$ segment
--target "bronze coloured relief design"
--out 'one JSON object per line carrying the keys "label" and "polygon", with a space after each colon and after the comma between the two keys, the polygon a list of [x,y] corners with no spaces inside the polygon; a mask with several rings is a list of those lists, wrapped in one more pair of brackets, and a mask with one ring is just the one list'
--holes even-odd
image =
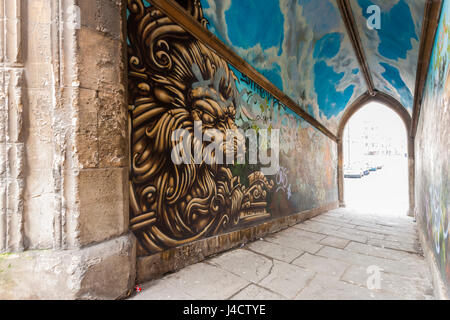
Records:
{"label": "bronze coloured relief design", "polygon": [[[130,227],[139,240],[139,255],[147,255],[185,244],[201,238],[216,235],[232,229],[243,223],[269,217],[267,210],[267,197],[273,186],[273,181],[269,181],[261,172],[256,171],[248,177],[248,187],[241,184],[239,177],[233,175],[229,165],[197,163],[175,165],[170,156],[175,144],[170,137],[178,129],[189,130],[193,149],[206,148],[205,142],[196,139],[194,132],[194,122],[202,121],[202,130],[213,128],[221,131],[236,130],[237,136],[232,150],[224,148],[224,153],[231,152],[236,153],[237,148],[245,144],[245,138],[239,136],[235,122],[236,109],[239,99],[235,84],[238,80],[226,61],[197,40],[154,6],[145,6],[142,0],[128,0],[128,62],[130,126],[131,130]],[[199,1],[185,1],[186,9],[206,28],[207,22],[203,15]],[[194,86],[201,72],[202,79],[215,79],[220,71],[220,82],[209,86]]]}

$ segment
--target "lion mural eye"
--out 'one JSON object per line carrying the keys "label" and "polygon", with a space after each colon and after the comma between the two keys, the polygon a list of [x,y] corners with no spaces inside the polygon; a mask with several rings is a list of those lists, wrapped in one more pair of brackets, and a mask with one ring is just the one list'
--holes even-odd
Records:
{"label": "lion mural eye", "polygon": [[215,124],[216,120],[212,115],[205,112],[204,112],[202,116],[202,120],[204,124],[209,125]]}
{"label": "lion mural eye", "polygon": [[[207,144],[194,136],[194,123],[200,120],[203,124],[203,134],[206,129],[216,129],[225,134],[226,130],[238,131],[234,122],[237,93],[235,85],[236,78],[226,62],[154,7],[144,7],[142,0],[128,0],[129,72],[129,97],[131,130],[131,147],[132,159],[130,189],[130,198],[131,211],[130,226],[139,240],[138,255],[146,255],[181,245],[204,237],[218,234],[252,218],[267,218],[265,198],[274,185],[259,172],[253,173],[248,179],[251,185],[247,188],[241,185],[239,177],[234,177],[228,165],[190,162],[177,165],[171,161],[172,144],[171,137],[179,129],[188,130],[193,152],[206,149]],[[202,24],[207,25],[198,2],[188,1],[191,14]],[[237,133],[233,148],[227,151],[235,154],[238,145],[245,144],[245,138]],[[207,84],[197,83],[202,79],[220,79]]]}

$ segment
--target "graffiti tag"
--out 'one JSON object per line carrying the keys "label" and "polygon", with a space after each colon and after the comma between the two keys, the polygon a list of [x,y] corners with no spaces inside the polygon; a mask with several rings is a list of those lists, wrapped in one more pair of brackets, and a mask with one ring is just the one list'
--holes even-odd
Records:
{"label": "graffiti tag", "polygon": [[292,195],[291,188],[291,184],[289,184],[288,177],[288,169],[284,167],[280,167],[280,169],[277,174],[276,177],[276,182],[278,186],[276,191],[284,191],[287,195],[288,199],[290,199]]}

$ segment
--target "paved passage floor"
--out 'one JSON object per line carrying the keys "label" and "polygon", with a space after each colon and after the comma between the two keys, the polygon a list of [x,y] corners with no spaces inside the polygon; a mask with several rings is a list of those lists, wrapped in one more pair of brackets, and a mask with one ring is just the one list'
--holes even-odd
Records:
{"label": "paved passage floor", "polygon": [[416,226],[412,219],[407,217],[391,217],[359,214],[349,209],[337,209],[244,246],[218,255],[157,280],[144,284],[142,292],[135,295],[130,299],[149,299],[153,300],[172,299],[272,299],[433,299],[433,292],[429,270],[420,248]]}

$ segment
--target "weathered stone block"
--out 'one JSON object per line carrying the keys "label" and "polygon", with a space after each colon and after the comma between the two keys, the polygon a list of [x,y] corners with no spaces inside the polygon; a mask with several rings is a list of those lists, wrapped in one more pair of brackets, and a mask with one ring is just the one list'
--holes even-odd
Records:
{"label": "weathered stone block", "polygon": [[81,18],[81,25],[96,31],[104,33],[114,38],[120,38],[122,32],[121,25],[118,21],[121,21],[121,10],[120,1],[104,0],[80,0],[78,3],[82,13]]}
{"label": "weathered stone block", "polygon": [[128,145],[127,122],[127,112],[123,92],[119,90],[120,91],[109,92],[99,91],[98,129],[99,163],[101,168],[108,167],[123,167],[128,165]]}
{"label": "weathered stone block", "polygon": [[[49,249],[53,247],[55,210],[55,195],[51,192],[43,192],[32,196],[27,196],[24,200],[24,231],[23,229],[24,237],[24,247],[27,249]],[[45,184],[44,179],[42,184]]]}
{"label": "weathered stone block", "polygon": [[18,254],[6,254],[0,255],[0,299],[114,299],[122,297],[128,294],[134,284],[135,272],[135,239],[133,235],[129,234],[118,238],[79,250],[55,251],[49,250],[29,251]]}
{"label": "weathered stone block", "polygon": [[108,90],[123,89],[121,86],[123,74],[123,62],[122,51],[117,48],[121,48],[121,41],[106,37],[101,33],[93,31],[85,27],[81,27],[78,31],[79,43],[80,50],[79,57],[80,61],[79,66],[79,77],[81,87],[97,90]]}
{"label": "weathered stone block", "polygon": [[79,89],[79,116],[77,120],[77,129],[76,146],[79,164],[83,168],[97,168],[99,163],[98,144],[98,111],[99,107],[98,100],[98,94],[96,90],[83,89]]}
{"label": "weathered stone block", "polygon": [[36,62],[27,64],[26,74],[27,82],[27,87],[30,88],[48,89],[48,88],[51,83],[53,75],[53,66],[51,63],[39,62]]}
{"label": "weathered stone block", "polygon": [[[52,61],[52,47],[47,40],[50,39],[52,34],[52,23],[50,19],[47,21],[45,20],[48,13],[44,13],[42,16],[42,21],[31,21],[26,25],[29,29],[29,36],[27,39],[27,63],[45,63],[50,64]],[[49,8],[47,12],[52,12]],[[29,2],[33,4],[33,1]]]}
{"label": "weathered stone block", "polygon": [[118,169],[89,169],[81,170],[79,176],[79,206],[80,214],[78,223],[79,225],[79,241],[82,246],[94,242],[98,242],[125,233],[128,229],[128,169],[124,168]]}
{"label": "weathered stone block", "polygon": [[130,235],[99,244],[81,252],[81,269],[83,273],[77,298],[88,299],[114,299],[126,296],[135,283],[136,248],[135,243],[134,236]]}

